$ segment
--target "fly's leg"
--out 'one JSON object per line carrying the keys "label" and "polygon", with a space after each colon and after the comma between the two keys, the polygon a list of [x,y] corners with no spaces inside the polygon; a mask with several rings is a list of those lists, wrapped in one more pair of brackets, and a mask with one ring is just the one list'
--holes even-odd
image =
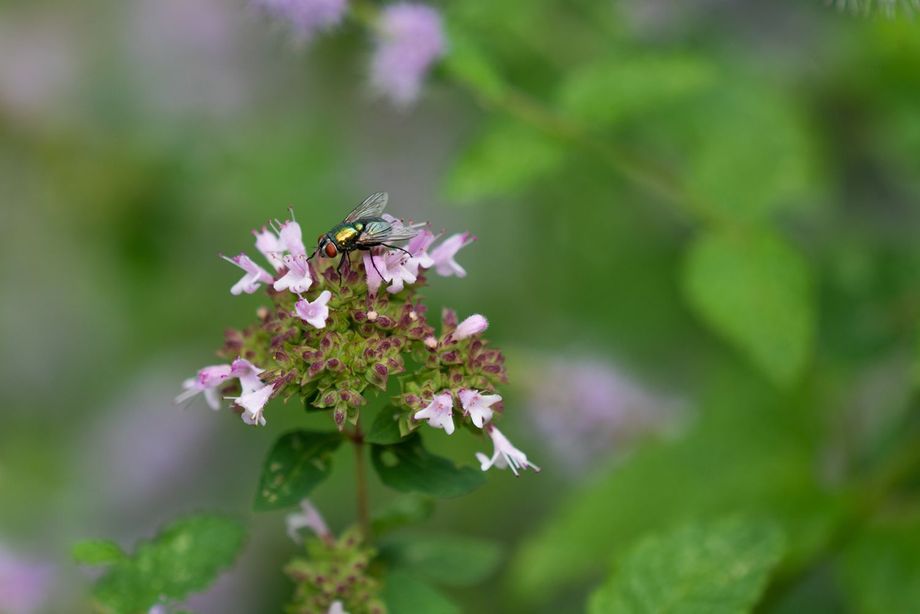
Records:
{"label": "fly's leg", "polygon": [[389,284],[390,280],[386,279],[384,275],[380,272],[378,267],[376,263],[376,257],[372,250],[368,250],[373,267],[377,273],[380,278]]}

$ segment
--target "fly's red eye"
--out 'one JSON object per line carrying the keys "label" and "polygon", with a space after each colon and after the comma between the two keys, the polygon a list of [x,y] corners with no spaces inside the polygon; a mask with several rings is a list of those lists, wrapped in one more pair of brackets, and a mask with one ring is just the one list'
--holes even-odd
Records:
{"label": "fly's red eye", "polygon": [[337,255],[337,251],[336,246],[331,242],[327,242],[324,249],[325,254],[328,258],[332,258]]}

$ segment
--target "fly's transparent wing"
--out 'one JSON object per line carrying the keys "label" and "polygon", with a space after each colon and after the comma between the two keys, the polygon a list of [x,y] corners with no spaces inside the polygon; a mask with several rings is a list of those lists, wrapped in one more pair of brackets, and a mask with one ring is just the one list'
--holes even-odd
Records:
{"label": "fly's transparent wing", "polygon": [[351,223],[360,218],[379,217],[385,208],[388,200],[388,194],[385,192],[379,192],[369,196],[361,203],[344,219],[344,223]]}
{"label": "fly's transparent wing", "polygon": [[389,243],[408,240],[416,236],[420,230],[424,225],[423,223],[410,225],[406,225],[398,221],[377,221],[369,222],[360,236],[358,242],[364,245],[376,245],[384,243]]}

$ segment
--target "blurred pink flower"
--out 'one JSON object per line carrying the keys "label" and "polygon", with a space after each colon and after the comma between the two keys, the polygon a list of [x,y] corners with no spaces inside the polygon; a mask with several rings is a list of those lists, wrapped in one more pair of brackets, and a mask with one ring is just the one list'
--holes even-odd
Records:
{"label": "blurred pink flower", "polygon": [[331,29],[340,24],[344,16],[347,6],[346,0],[254,0],[254,4],[273,18],[285,23],[291,30],[298,42],[306,43],[317,34]]}
{"label": "blurred pink flower", "polygon": [[414,420],[427,420],[430,427],[441,428],[449,435],[454,432],[455,428],[452,416],[453,401],[452,396],[449,392],[443,392],[434,396],[433,400],[423,409],[414,414]]}
{"label": "blurred pink flower", "polygon": [[419,4],[404,2],[385,7],[380,16],[378,41],[371,68],[371,81],[374,88],[401,107],[410,106],[418,97],[422,82],[431,65],[444,54],[446,45],[440,14],[433,8]]}
{"label": "blurred pink flower", "polygon": [[478,391],[469,389],[461,389],[458,394],[465,413],[469,415],[474,425],[481,429],[488,422],[492,419],[494,413],[491,406],[502,400],[501,396],[496,394],[484,395]]}
{"label": "blurred pink flower", "polygon": [[0,546],[0,612],[7,614],[32,614],[41,610],[48,598],[54,578],[54,570],[50,564],[35,561],[20,557]]}
{"label": "blurred pink flower", "polygon": [[453,235],[445,240],[431,251],[430,256],[436,271],[439,275],[464,277],[467,273],[454,259],[455,255],[461,248],[473,242],[476,239],[469,233],[459,233]]}
{"label": "blurred pink flower", "polygon": [[272,276],[260,266],[251,260],[247,255],[241,253],[234,257],[221,256],[226,260],[244,270],[245,274],[231,289],[231,294],[236,295],[243,293],[251,294],[257,291],[262,283],[269,284],[273,282]]}
{"label": "blurred pink flower", "polygon": [[300,299],[295,306],[295,314],[303,320],[310,324],[314,327],[320,329],[325,327],[329,314],[329,309],[327,304],[331,298],[331,291],[325,290],[312,302],[305,299]]}
{"label": "blurred pink flower", "polygon": [[488,328],[488,322],[486,318],[480,314],[474,314],[461,321],[456,328],[450,335],[451,340],[461,340],[471,336],[480,334]]}
{"label": "blurred pink flower", "polygon": [[184,392],[175,398],[175,403],[180,404],[203,392],[208,405],[215,410],[220,409],[220,403],[217,388],[231,377],[231,366],[226,364],[205,367],[200,370],[195,378],[184,380],[183,385]]}
{"label": "blurred pink flower", "polygon": [[494,448],[493,455],[489,457],[482,453],[476,453],[476,457],[480,462],[482,471],[486,471],[494,466],[500,469],[510,468],[515,476],[519,475],[519,470],[531,469],[537,472],[541,471],[539,467],[529,462],[525,453],[514,447],[508,439],[493,425],[489,424],[484,429],[492,440]]}
{"label": "blurred pink flower", "polygon": [[287,535],[296,543],[302,543],[303,540],[299,533],[300,529],[309,528],[319,537],[325,539],[331,538],[332,534],[317,508],[307,499],[303,499],[300,503],[301,511],[288,514],[286,518]]}

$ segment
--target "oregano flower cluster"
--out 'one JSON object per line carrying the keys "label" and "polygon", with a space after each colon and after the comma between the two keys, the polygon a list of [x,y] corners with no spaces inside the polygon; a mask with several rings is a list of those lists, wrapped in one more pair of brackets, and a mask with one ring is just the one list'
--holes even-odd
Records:
{"label": "oregano flower cluster", "polygon": [[[310,257],[292,212],[291,218],[253,231],[255,246],[265,260],[265,267],[243,253],[225,259],[242,270],[244,275],[231,287],[231,294],[252,294],[264,288],[268,303],[257,311],[257,321],[244,329],[228,331],[219,355],[228,362],[201,368],[196,377],[186,380],[176,402],[182,402],[202,393],[211,407],[218,410],[222,399],[229,400],[246,424],[263,427],[267,422],[266,408],[271,398],[296,399],[309,411],[326,412],[340,432],[348,425],[357,425],[371,390],[390,396],[389,414],[403,438],[425,424],[452,435],[459,426],[488,434],[493,444],[493,455],[476,454],[484,471],[491,467],[540,470],[494,426],[494,419],[504,411],[498,387],[507,382],[504,356],[483,337],[489,322],[479,313],[460,319],[452,309],[443,310],[437,327],[428,320],[428,309],[417,293],[432,272],[442,276],[466,276],[466,271],[456,262],[457,253],[475,240],[469,233],[454,234],[441,240],[424,224],[411,225],[417,232],[404,247],[375,247],[357,254],[343,253],[346,263],[319,253]],[[386,216],[393,225],[402,225],[402,221]]]}

